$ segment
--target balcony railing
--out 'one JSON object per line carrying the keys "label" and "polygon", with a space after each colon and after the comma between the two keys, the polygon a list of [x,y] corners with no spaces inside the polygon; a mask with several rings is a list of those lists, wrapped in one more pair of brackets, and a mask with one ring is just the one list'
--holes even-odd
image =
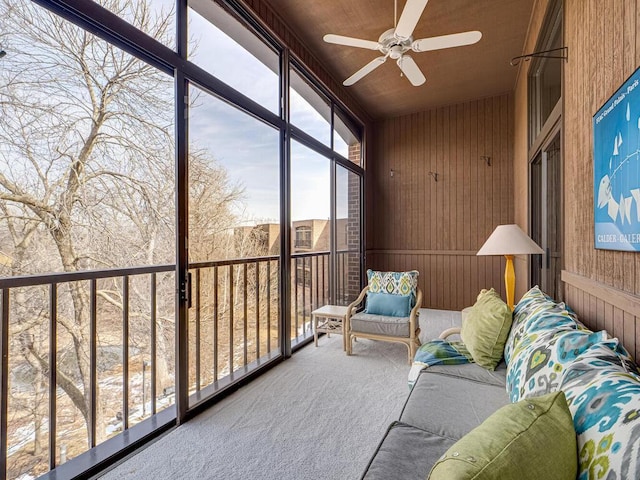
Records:
{"label": "balcony railing", "polygon": [[[0,477],[16,478],[23,474],[38,475],[53,469],[70,459],[163,411],[168,412],[175,399],[175,265],[145,267],[0,278],[0,347],[2,358],[0,385],[0,450],[6,457]],[[279,355],[280,323],[279,256],[271,256],[190,264],[191,302],[189,313],[189,382],[190,406],[216,393],[221,384],[233,381],[234,372],[251,370],[264,359]],[[312,337],[311,311],[329,302],[329,252],[295,254],[291,260],[291,339],[294,346]],[[347,280],[350,262],[359,255],[353,252],[339,252],[337,256],[337,303],[346,304],[360,288]]]}

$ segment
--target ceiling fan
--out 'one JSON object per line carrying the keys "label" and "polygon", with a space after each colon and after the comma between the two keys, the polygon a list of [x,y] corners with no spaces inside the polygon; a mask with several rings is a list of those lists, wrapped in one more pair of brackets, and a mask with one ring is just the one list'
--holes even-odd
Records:
{"label": "ceiling fan", "polygon": [[[405,55],[407,51],[422,52],[475,44],[481,39],[482,33],[478,31],[470,31],[428,38],[413,40],[412,34],[429,0],[407,0],[403,11],[395,27],[384,32],[379,38],[378,42],[332,34],[328,34],[323,37],[325,42],[335,44],[380,51],[383,55],[374,59],[352,75],[342,83],[346,86],[350,86],[383,64],[389,58],[395,60],[401,71],[415,87],[421,85],[427,80],[424,75],[412,57]],[[397,0],[395,0],[394,21],[397,17]]]}

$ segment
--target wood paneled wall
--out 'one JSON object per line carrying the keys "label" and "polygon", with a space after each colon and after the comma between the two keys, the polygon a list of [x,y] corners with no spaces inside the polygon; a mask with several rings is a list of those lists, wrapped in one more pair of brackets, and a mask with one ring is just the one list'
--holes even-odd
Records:
{"label": "wood paneled wall", "polygon": [[[568,48],[569,59],[564,65],[563,114],[564,192],[564,269],[563,273],[566,301],[578,314],[583,322],[592,329],[604,329],[618,337],[636,358],[640,358],[640,254],[598,250],[594,248],[593,185],[593,140],[592,117],[596,112],[640,64],[640,2],[636,0],[564,0],[564,43]],[[516,189],[528,186],[528,161],[526,141],[527,101],[527,71],[525,66],[520,72],[515,95],[515,119],[516,141],[515,163]],[[535,5],[525,51],[533,51],[549,0],[538,0]],[[527,225],[527,200],[516,196],[516,221],[522,225]]]}
{"label": "wood paneled wall", "polygon": [[[500,257],[475,257],[477,251],[497,225],[513,222],[513,100],[509,94],[374,122],[371,135],[371,162],[367,170],[367,268],[388,270],[420,270],[420,285],[424,293],[424,305],[431,308],[458,309],[473,304],[480,289],[493,287],[504,294],[504,259]],[[437,175],[437,182],[430,172]]]}
{"label": "wood paneled wall", "polygon": [[[614,252],[594,249],[593,183],[593,143],[592,116],[633,72],[640,64],[640,6],[636,0],[565,0],[565,40],[569,50],[569,61],[565,67],[565,210],[566,250],[565,269],[571,276],[567,275],[567,299],[590,327],[599,328],[604,325],[610,333],[622,339],[624,344],[639,358],[640,353],[640,320],[632,308],[612,299],[612,292],[625,292],[640,305],[640,255],[636,253]],[[590,281],[591,289],[585,287],[581,278]]]}

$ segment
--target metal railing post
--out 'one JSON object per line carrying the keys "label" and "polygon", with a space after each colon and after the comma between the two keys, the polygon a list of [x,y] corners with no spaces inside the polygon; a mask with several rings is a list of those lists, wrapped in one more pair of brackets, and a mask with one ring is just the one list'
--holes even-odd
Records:
{"label": "metal railing post", "polygon": [[123,303],[122,311],[123,319],[122,347],[123,351],[123,404],[123,430],[127,430],[129,427],[129,276],[124,276],[122,280],[123,291],[122,289]]}
{"label": "metal railing post", "polygon": [[90,404],[89,413],[89,445],[92,449],[96,444],[97,400],[98,402],[97,393],[98,390],[97,385],[97,301],[96,297],[97,289],[97,279],[90,279],[90,323],[89,328],[90,346],[89,350],[90,362],[90,385],[89,400]]}
{"label": "metal railing post", "polygon": [[157,303],[157,282],[156,273],[152,273],[151,276],[150,295],[151,299],[150,313],[151,317],[150,326],[151,330],[150,334],[151,340],[150,350],[151,378],[150,394],[151,402],[151,412],[154,416],[156,413],[156,400],[157,394],[156,390],[157,372]]}
{"label": "metal railing post", "polygon": [[[49,399],[49,469],[52,470],[56,467],[56,454],[57,404],[57,307],[57,284],[53,282],[50,286],[49,305]],[[4,437],[4,429],[2,433]]]}
{"label": "metal railing post", "polygon": [[8,356],[9,350],[9,310],[10,296],[9,289],[2,289],[2,306],[0,318],[0,357],[1,362],[0,383],[0,478],[6,478],[7,468],[7,458],[8,440],[7,436],[8,416],[8,394],[9,372],[8,364],[9,360]]}

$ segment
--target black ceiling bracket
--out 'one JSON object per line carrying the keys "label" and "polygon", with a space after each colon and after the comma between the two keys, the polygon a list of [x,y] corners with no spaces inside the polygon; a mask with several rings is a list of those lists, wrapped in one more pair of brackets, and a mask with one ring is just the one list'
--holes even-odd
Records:
{"label": "black ceiling bracket", "polygon": [[[510,64],[512,66],[516,66],[523,60],[528,61],[532,58],[542,58],[559,59],[568,60],[568,47],[567,46],[541,51],[530,53],[525,55],[517,56],[511,59]],[[550,55],[557,52],[562,52],[562,54],[556,55]]]}

